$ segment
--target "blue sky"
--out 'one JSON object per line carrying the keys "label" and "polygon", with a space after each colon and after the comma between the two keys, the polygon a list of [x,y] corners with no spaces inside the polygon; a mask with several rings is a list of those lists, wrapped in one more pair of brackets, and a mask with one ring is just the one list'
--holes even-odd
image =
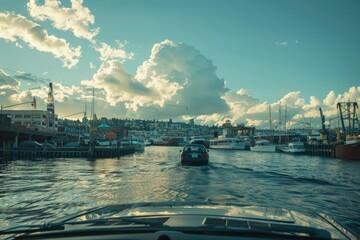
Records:
{"label": "blue sky", "polygon": [[[0,99],[3,105],[9,105],[37,97],[41,108],[45,109],[47,85],[51,80],[54,84],[56,110],[60,117],[84,109],[84,99],[90,97],[89,88],[96,87],[96,112],[98,116],[126,118],[169,119],[184,121],[194,117],[197,123],[210,124],[222,123],[227,118],[233,122],[265,127],[269,125],[268,108],[270,104],[274,116],[280,107],[288,106],[289,118],[305,121],[319,117],[318,108],[322,106],[327,116],[336,116],[336,103],[340,101],[360,101],[360,2],[347,0],[281,1],[190,0],[172,1],[159,0],[83,1],[78,0],[57,2],[51,1],[20,0],[16,1],[3,0],[0,5],[0,79],[1,89]],[[29,91],[33,87],[41,88]]]}

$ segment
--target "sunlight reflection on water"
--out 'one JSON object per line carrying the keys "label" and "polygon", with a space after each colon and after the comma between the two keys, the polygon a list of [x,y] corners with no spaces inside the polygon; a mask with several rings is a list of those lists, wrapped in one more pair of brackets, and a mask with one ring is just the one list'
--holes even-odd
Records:
{"label": "sunlight reflection on water", "polygon": [[0,179],[4,182],[0,186],[0,219],[0,229],[20,224],[39,223],[92,207],[110,204],[159,201],[203,201],[208,198],[218,201],[235,201],[239,203],[275,205],[289,207],[306,207],[320,210],[340,220],[353,228],[359,228],[360,204],[360,162],[307,156],[294,156],[276,153],[255,153],[247,151],[230,151],[210,150],[210,165],[201,167],[181,167],[179,161],[179,147],[148,147],[144,152],[126,156],[116,159],[102,159],[91,161],[84,159],[67,159],[24,161],[15,161],[0,163]]}

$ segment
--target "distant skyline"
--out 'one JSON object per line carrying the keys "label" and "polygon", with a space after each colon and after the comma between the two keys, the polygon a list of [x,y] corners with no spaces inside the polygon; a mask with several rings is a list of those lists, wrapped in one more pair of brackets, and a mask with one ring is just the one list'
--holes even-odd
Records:
{"label": "distant skyline", "polygon": [[[333,118],[337,116],[336,103],[345,101],[360,102],[360,2],[356,0],[316,0],[312,1],[294,0],[220,0],[176,0],[172,1],[160,0],[110,0],[102,1],[70,0],[64,1],[2,0],[0,6],[0,102],[4,106],[30,101],[34,95],[37,100],[38,109],[45,109],[49,82],[54,84],[55,110],[59,117],[83,111],[86,105],[90,115],[91,89],[95,87],[95,112],[98,117],[150,119],[184,121],[194,118],[196,124],[221,124],[228,120],[235,124],[244,124],[264,128],[269,128],[269,105],[272,113],[272,126],[276,126],[279,116],[279,108],[287,108],[287,118],[293,126],[297,122],[310,122],[316,126],[320,126],[319,107],[323,109],[326,118]],[[22,105],[21,109],[31,109],[30,105]],[[82,119],[81,115],[72,118]]]}

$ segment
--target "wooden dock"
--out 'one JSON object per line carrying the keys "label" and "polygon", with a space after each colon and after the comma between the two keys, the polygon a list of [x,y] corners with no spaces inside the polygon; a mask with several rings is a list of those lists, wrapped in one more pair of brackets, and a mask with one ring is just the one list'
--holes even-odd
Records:
{"label": "wooden dock", "polygon": [[92,151],[87,147],[81,147],[79,148],[61,148],[48,150],[38,149],[8,149],[0,151],[0,158],[7,160],[18,160],[41,159],[64,158],[82,158],[93,159],[110,158],[114,158],[134,153],[135,151],[134,147],[97,147]]}
{"label": "wooden dock", "polygon": [[336,144],[305,144],[306,153],[307,155],[316,156],[327,157],[334,158],[335,156],[335,152]]}

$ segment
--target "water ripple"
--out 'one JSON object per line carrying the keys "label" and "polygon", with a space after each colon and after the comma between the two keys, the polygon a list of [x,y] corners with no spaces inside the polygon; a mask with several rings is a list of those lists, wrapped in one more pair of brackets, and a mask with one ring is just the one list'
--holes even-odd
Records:
{"label": "water ripple", "polygon": [[0,163],[0,177],[2,181],[0,188],[0,229],[20,224],[39,223],[92,207],[120,203],[160,201],[203,201],[208,198],[222,202],[228,201],[249,204],[260,204],[317,209],[331,215],[353,229],[359,229],[360,203],[360,162],[305,156],[294,156],[278,154],[263,154],[244,151],[222,151],[210,150],[210,165],[201,167],[181,167],[179,160],[179,148],[159,147],[149,147],[144,152],[126,156],[116,159],[102,159],[91,161],[84,159],[65,159],[26,161],[12,161]]}

